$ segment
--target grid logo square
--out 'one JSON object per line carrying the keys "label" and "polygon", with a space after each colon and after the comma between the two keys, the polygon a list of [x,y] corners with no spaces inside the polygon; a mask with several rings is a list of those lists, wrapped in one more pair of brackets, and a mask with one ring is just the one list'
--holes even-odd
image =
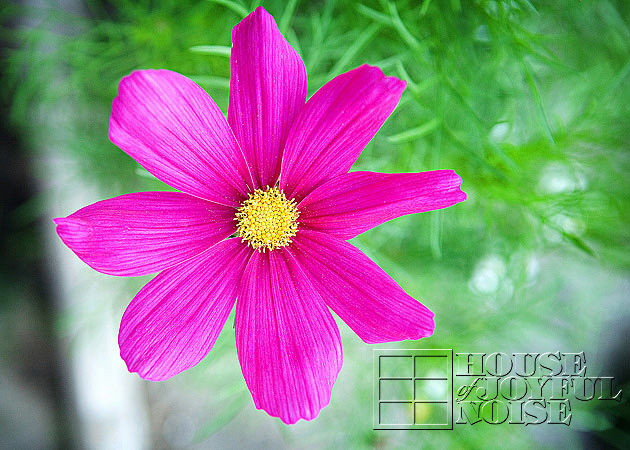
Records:
{"label": "grid logo square", "polygon": [[453,349],[391,349],[374,349],[374,429],[396,429],[400,430],[413,429],[453,429]]}
{"label": "grid logo square", "polygon": [[381,379],[380,382],[379,391],[380,399],[386,401],[411,401],[414,394],[414,389],[413,380],[399,379]]}

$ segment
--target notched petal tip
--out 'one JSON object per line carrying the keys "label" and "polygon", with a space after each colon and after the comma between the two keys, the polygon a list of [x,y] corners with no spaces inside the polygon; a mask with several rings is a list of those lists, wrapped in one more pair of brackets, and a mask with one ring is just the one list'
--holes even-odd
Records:
{"label": "notched petal tip", "polygon": [[153,365],[147,364],[148,358],[136,358],[133,349],[124,348],[124,344],[121,341],[119,333],[119,338],[120,358],[124,361],[129,373],[135,373],[143,380],[154,382],[158,382],[167,380],[182,372],[157,371],[153,369]]}
{"label": "notched petal tip", "polygon": [[426,321],[423,325],[423,329],[418,335],[418,337],[414,337],[410,338],[411,340],[430,337],[434,334],[436,326],[435,319],[435,314],[429,309],[425,305],[426,313]]}
{"label": "notched petal tip", "polygon": [[91,239],[93,232],[92,226],[87,222],[81,219],[69,217],[63,218],[56,218],[52,221],[57,225],[56,229],[57,233],[65,244],[72,249],[72,243],[77,243]]}
{"label": "notched petal tip", "polygon": [[467,194],[461,190],[461,186],[464,180],[452,169],[438,169],[440,170],[431,171],[440,177],[436,185],[439,185],[444,192],[450,196],[451,204],[448,206],[467,200]]}
{"label": "notched petal tip", "polygon": [[266,408],[260,405],[254,397],[254,405],[257,410],[263,411],[270,416],[277,418],[287,425],[292,425],[302,420],[307,421],[311,421],[317,418],[322,410],[327,407],[330,403],[330,399],[326,402],[322,404],[321,409],[308,414],[303,417],[298,417],[291,415],[287,416],[277,412],[269,408]]}
{"label": "notched petal tip", "polygon": [[159,375],[161,374],[152,373],[144,367],[145,365],[142,360],[134,359],[133,354],[129,350],[124,348],[119,336],[120,357],[124,362],[129,373],[135,373],[143,380],[155,382],[164,381],[171,378],[177,374],[170,374],[167,376]]}
{"label": "notched petal tip", "polygon": [[142,70],[133,70],[129,75],[123,76],[118,85],[117,94],[112,101],[112,106],[108,124],[109,125],[108,134],[109,140],[115,145],[121,148],[124,148],[124,141],[123,124],[118,121],[116,117],[122,117],[126,107],[124,98],[128,93],[133,94],[137,89],[138,85],[150,82],[152,75],[165,73],[166,74],[171,73],[175,75],[181,75],[165,69],[144,69]]}
{"label": "notched petal tip", "polygon": [[248,16],[256,16],[254,15],[269,17],[273,18],[273,16],[269,13],[266,10],[263,6],[259,6]]}
{"label": "notched petal tip", "polygon": [[463,182],[463,180],[454,170],[450,169],[445,171],[451,173],[451,187],[453,191],[456,191],[456,196],[454,200],[454,203],[464,202],[467,198],[467,194],[461,190],[461,186]]}
{"label": "notched petal tip", "polygon": [[358,73],[362,73],[366,76],[373,77],[376,82],[379,78],[383,80],[386,85],[392,93],[397,93],[401,94],[407,86],[407,82],[394,76],[387,76],[380,67],[367,64],[363,64],[355,69]]}
{"label": "notched petal tip", "polygon": [[232,42],[232,48],[234,44],[234,37],[237,36],[239,31],[251,25],[255,22],[270,21],[275,24],[275,20],[271,14],[269,14],[263,6],[258,6],[257,8],[241,20],[238,24],[233,27],[232,32],[233,41]]}
{"label": "notched petal tip", "polygon": [[373,338],[362,334],[358,334],[359,338],[364,342],[368,344],[378,344],[388,342],[396,341],[417,340],[430,337],[434,334],[436,327],[435,314],[423,304],[416,300],[423,312],[422,322],[418,323],[417,330],[408,324],[404,327],[407,333],[406,335],[402,334],[394,340],[384,340],[381,338]]}
{"label": "notched petal tip", "polygon": [[436,320],[432,320],[432,325],[433,325],[428,332],[429,333],[425,336],[422,337],[430,337],[434,334],[436,326],[435,321]]}

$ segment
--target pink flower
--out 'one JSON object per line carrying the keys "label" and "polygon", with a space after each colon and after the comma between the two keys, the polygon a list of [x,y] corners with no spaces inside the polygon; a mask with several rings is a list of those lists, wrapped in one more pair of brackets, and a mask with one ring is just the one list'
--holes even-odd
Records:
{"label": "pink flower", "polygon": [[119,336],[121,355],[130,370],[149,380],[165,380],[195,365],[208,354],[236,302],[235,330],[238,358],[256,406],[288,423],[313,419],[330,400],[332,388],[342,364],[341,338],[329,307],[367,343],[418,339],[434,333],[433,313],[404,292],[384,271],[346,240],[397,216],[448,207],[466,198],[459,188],[461,179],[451,170],[398,174],[348,171],[398,103],[406,83],[366,64],[332,79],[306,102],[307,80],[303,61],[278,30],[273,18],[260,6],[233,29],[228,120],[205,91],[184,76],[165,70],[136,71],[121,81],[110,119],[110,139],[151,173],[180,192],[133,193],[92,204],[67,217],[55,220],[60,238],[79,258],[99,272],[121,276],[136,276],[161,272],[138,293],[123,315]]}

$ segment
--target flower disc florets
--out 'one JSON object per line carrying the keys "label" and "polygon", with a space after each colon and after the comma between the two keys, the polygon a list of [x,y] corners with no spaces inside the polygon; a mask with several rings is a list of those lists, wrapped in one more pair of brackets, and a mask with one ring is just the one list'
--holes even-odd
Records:
{"label": "flower disc florets", "polygon": [[264,190],[256,189],[253,194],[249,193],[249,198],[242,202],[241,206],[237,211],[236,216],[238,236],[254,248],[264,252],[266,249],[273,250],[288,245],[296,234],[298,224],[297,220],[299,212],[293,199],[288,200],[283,192],[276,188],[268,188]]}

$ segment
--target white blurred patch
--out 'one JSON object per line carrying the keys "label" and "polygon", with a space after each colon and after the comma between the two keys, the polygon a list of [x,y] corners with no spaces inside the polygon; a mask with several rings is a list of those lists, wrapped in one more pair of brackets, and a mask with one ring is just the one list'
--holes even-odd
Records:
{"label": "white blurred patch", "polygon": [[538,184],[538,189],[541,193],[550,194],[554,194],[567,193],[575,191],[583,191],[586,187],[586,178],[580,173],[564,164],[554,162],[549,164],[543,169],[541,177]]}
{"label": "white blurred patch", "polygon": [[500,122],[493,126],[490,131],[489,135],[492,140],[496,142],[502,142],[506,140],[510,132],[510,124],[507,122]]}
{"label": "white blurred patch", "polygon": [[551,217],[551,221],[564,231],[564,232],[579,236],[583,234],[585,230],[585,224],[580,220],[576,218],[570,217],[563,214],[557,214]]}
{"label": "white blurred patch", "polygon": [[563,233],[579,236],[583,235],[586,229],[584,222],[578,219],[562,214],[555,214],[549,219],[553,225],[544,225],[544,236],[547,241],[554,243],[560,243],[564,238]]}
{"label": "white blurred patch", "polygon": [[492,254],[485,257],[479,261],[469,282],[469,288],[474,292],[480,294],[491,294],[497,292],[506,273],[506,266],[504,261],[500,256]]}
{"label": "white blurred patch", "polygon": [[[443,380],[426,380],[426,388],[429,394],[429,398],[436,399],[446,399],[447,397],[448,384]],[[437,378],[444,375],[438,372],[430,372],[430,376]]]}
{"label": "white blurred patch", "polygon": [[533,284],[536,280],[540,271],[540,262],[539,258],[535,255],[530,255],[527,260],[526,267],[526,274],[527,284],[529,285]]}

